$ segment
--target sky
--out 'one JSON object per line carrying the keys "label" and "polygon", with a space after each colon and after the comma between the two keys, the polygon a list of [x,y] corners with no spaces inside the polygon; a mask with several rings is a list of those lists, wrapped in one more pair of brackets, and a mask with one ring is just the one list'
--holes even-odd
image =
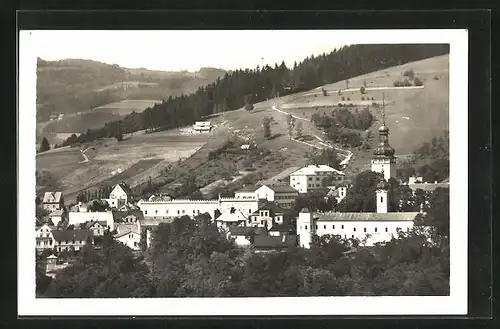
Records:
{"label": "sky", "polygon": [[341,48],[345,43],[339,43],[336,37],[338,31],[318,30],[303,30],[299,31],[287,30],[248,30],[240,31],[230,30],[208,31],[193,30],[175,31],[97,31],[83,30],[73,31],[63,30],[46,31],[32,31],[31,37],[35,39],[37,56],[45,60],[57,60],[69,58],[89,59],[130,68],[145,68],[153,70],[178,71],[182,70],[195,71],[202,67],[214,67],[229,70],[252,68],[258,66],[280,64],[283,60],[288,67],[293,66],[294,61],[299,62],[312,54],[316,55],[330,52],[335,48]]}

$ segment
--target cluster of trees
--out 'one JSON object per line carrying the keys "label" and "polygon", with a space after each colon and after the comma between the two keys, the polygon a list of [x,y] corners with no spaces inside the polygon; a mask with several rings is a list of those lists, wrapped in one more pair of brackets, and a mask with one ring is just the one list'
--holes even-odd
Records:
{"label": "cluster of trees", "polygon": [[323,149],[321,150],[315,149],[310,152],[306,153],[306,157],[308,160],[308,164],[313,165],[327,165],[331,167],[336,169],[340,169],[340,163],[341,161],[338,156],[338,153],[333,149],[327,148],[329,149]]}
{"label": "cluster of trees", "polygon": [[365,107],[361,112],[356,108],[352,111],[344,107],[340,107],[331,112],[331,115],[327,115],[313,114],[311,121],[318,127],[325,131],[327,138],[335,143],[339,143],[346,146],[355,147],[360,146],[363,142],[360,134],[354,130],[366,130],[372,125],[374,118],[369,109]]}
{"label": "cluster of trees", "polygon": [[[190,124],[194,121],[207,115],[240,108],[247,104],[258,102],[280,95],[284,95],[312,89],[320,85],[344,80],[351,77],[416,60],[444,54],[449,52],[449,45],[350,45],[316,57],[312,56],[299,63],[295,63],[292,69],[287,68],[283,61],[281,65],[258,67],[253,70],[237,70],[220,78],[215,82],[199,88],[194,94],[171,97],[139,114],[133,113],[127,116],[122,121],[123,133],[127,133],[145,129],[151,131],[173,128]],[[99,129],[79,135],[79,142],[90,141],[101,137],[112,136],[117,132],[112,130],[115,125],[111,123]],[[252,101],[245,101],[245,95],[252,95]]]}
{"label": "cluster of trees", "polygon": [[[133,251],[106,236],[101,248],[96,250],[86,246],[72,266],[62,270],[48,287],[46,283],[42,286],[43,272],[36,276],[40,286],[37,290],[38,294],[47,297],[124,297],[252,297],[263,296],[272,297],[380,295],[449,295],[449,245],[445,228],[435,224],[441,217],[445,223],[449,215],[447,200],[437,195],[431,202],[428,218],[419,218],[416,222],[417,226],[409,232],[399,232],[399,239],[371,247],[364,247],[356,240],[346,240],[330,235],[313,237],[310,250],[293,247],[284,252],[266,253],[253,253],[252,248],[240,249],[217,228],[207,213],[192,219],[185,215],[170,223],[160,224],[152,233],[152,246],[141,256],[134,256]],[[432,242],[428,240],[428,234],[418,225],[431,225]],[[354,247],[358,248],[348,253]]]}
{"label": "cluster of trees", "polygon": [[79,202],[89,202],[90,200],[99,199],[109,198],[109,196],[113,188],[113,186],[102,186],[97,189],[91,190],[87,190],[79,192],[76,197],[76,201]]}
{"label": "cluster of trees", "polygon": [[366,107],[360,111],[356,107],[352,110],[344,107],[340,107],[333,110],[330,115],[321,115],[317,113],[312,115],[311,120],[315,125],[323,129],[327,130],[332,127],[341,128],[346,128],[358,130],[366,130],[372,125],[374,118],[368,107]]}
{"label": "cluster of trees", "polygon": [[299,139],[304,136],[303,135],[303,125],[301,121],[297,121],[297,119],[290,114],[288,114],[286,118],[287,124],[288,134],[291,139],[294,138],[294,131],[295,133],[295,138]]}
{"label": "cluster of trees", "polygon": [[415,86],[422,86],[423,82],[420,78],[416,77],[414,71],[411,69],[403,72],[402,75],[406,78],[402,81],[398,80],[392,84],[396,87],[406,87],[414,85]]}

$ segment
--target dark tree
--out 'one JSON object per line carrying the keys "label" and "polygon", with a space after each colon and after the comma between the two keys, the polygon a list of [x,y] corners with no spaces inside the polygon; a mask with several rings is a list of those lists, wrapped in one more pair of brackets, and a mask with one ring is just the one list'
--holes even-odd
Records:
{"label": "dark tree", "polygon": [[46,152],[44,151],[50,150],[50,146],[48,141],[46,137],[43,137],[42,142],[41,141],[39,152]]}
{"label": "dark tree", "polygon": [[271,126],[272,118],[270,117],[264,117],[263,119],[264,137],[268,139],[271,137]]}

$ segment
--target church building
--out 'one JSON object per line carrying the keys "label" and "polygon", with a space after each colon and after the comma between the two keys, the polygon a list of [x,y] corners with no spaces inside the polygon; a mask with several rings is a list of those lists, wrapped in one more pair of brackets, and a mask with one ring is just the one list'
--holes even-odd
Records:
{"label": "church building", "polygon": [[376,212],[336,212],[314,213],[304,208],[299,214],[296,224],[297,234],[299,238],[299,245],[304,248],[309,248],[313,235],[335,235],[343,239],[357,239],[363,244],[367,246],[390,241],[393,237],[397,238],[399,230],[408,231],[413,227],[414,220],[420,212],[389,212],[390,186],[387,181],[392,177],[396,177],[395,151],[388,143],[389,130],[385,124],[385,120],[379,129],[380,139],[380,144],[374,151],[374,155],[371,162],[371,170],[383,174],[383,179],[377,184],[376,195]]}

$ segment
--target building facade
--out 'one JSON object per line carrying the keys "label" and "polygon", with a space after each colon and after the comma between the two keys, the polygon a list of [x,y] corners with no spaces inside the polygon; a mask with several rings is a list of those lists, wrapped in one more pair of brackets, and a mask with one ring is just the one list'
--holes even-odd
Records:
{"label": "building facade", "polygon": [[93,244],[93,236],[91,231],[83,229],[74,229],[72,230],[53,230],[52,233],[54,240],[54,247],[58,252],[73,251],[79,251],[88,243]]}
{"label": "building facade", "polygon": [[36,242],[36,250],[38,251],[42,251],[48,249],[53,249],[54,247],[54,239],[52,233],[52,231],[56,228],[53,226],[49,226],[47,223],[35,228]]}
{"label": "building facade", "polygon": [[235,192],[235,199],[244,199],[248,200],[256,198],[260,200],[265,200],[274,202],[279,205],[279,207],[286,209],[292,208],[298,196],[298,191],[291,187],[285,184],[267,184],[259,186],[251,186],[245,187]]}
{"label": "building facade", "polygon": [[42,202],[42,208],[50,212],[54,211],[61,210],[64,208],[64,197],[62,192],[45,192],[44,195]]}
{"label": "building facade", "polygon": [[399,230],[408,231],[413,227],[414,221],[419,212],[388,212],[388,183],[384,180],[377,185],[376,199],[377,197],[377,212],[373,213],[367,212],[352,212],[343,213],[337,212],[317,213],[313,213],[306,209],[304,209],[300,212],[296,222],[300,246],[304,248],[309,248],[314,234],[320,236],[329,234],[337,236],[343,239],[357,239],[364,244],[368,246],[378,243],[390,241],[393,237],[397,237]]}
{"label": "building facade", "polygon": [[343,183],[345,177],[344,173],[326,165],[308,165],[290,174],[290,186],[295,189],[300,193],[306,193],[309,191],[326,187],[324,182],[325,178],[329,177],[333,177],[333,184],[335,185]]}

